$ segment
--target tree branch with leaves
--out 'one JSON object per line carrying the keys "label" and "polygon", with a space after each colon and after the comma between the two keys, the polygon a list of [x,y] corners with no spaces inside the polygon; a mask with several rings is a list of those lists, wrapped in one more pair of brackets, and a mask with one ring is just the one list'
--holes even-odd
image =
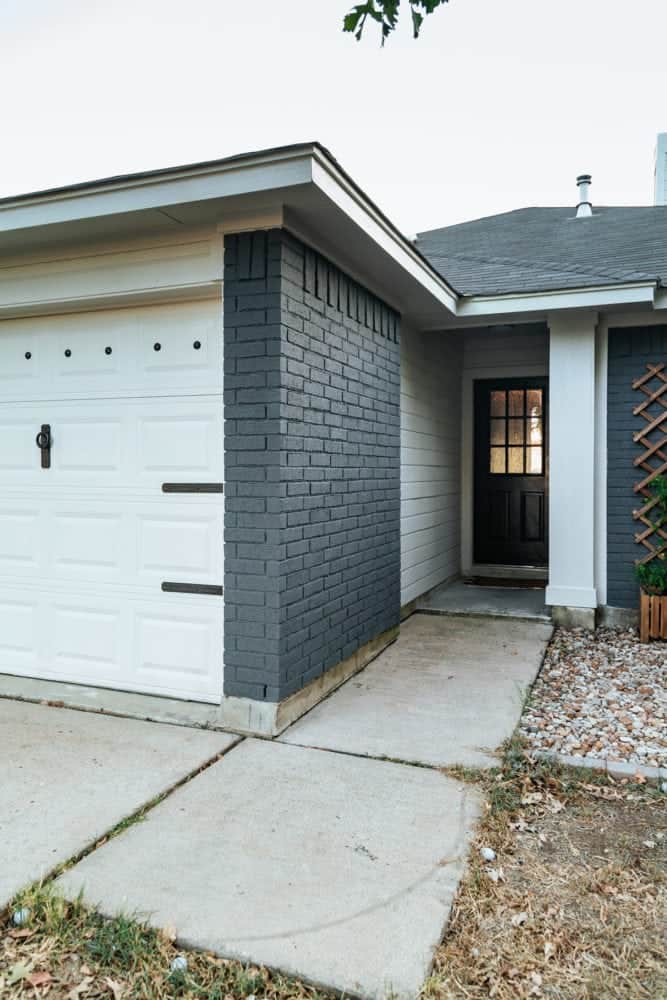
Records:
{"label": "tree branch with leaves", "polygon": [[[357,40],[361,39],[368,19],[377,22],[381,27],[382,46],[397,26],[400,14],[401,0],[366,0],[366,2],[355,4],[351,11],[344,17],[343,30],[354,34]],[[410,9],[414,39],[418,37],[425,18],[449,0],[406,0]]]}

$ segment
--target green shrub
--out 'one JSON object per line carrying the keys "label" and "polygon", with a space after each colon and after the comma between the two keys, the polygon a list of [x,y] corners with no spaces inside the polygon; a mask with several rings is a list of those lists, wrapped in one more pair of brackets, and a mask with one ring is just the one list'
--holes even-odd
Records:
{"label": "green shrub", "polygon": [[[649,562],[635,563],[635,574],[640,585],[645,592],[662,596],[667,595],[667,551],[661,553]],[[667,522],[667,475],[656,476],[649,488],[650,497],[656,501],[651,510],[651,522],[655,531],[659,531]]]}
{"label": "green shrub", "polygon": [[645,592],[663,596],[667,594],[667,561],[663,556],[655,559],[650,562],[637,564],[635,568],[636,576],[641,586]]}

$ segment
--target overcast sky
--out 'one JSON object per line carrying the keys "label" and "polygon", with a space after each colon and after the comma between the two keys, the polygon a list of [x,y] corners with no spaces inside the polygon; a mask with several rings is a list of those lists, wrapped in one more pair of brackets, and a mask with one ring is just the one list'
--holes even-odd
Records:
{"label": "overcast sky", "polygon": [[2,98],[0,145],[0,196],[115,174],[215,158],[253,149],[316,139],[325,144],[367,192],[407,234],[526,205],[575,204],[577,172],[593,173],[592,199],[599,204],[650,204],[653,196],[653,150],[657,131],[667,131],[667,2],[653,0],[454,0],[426,20],[420,40],[413,42],[407,25],[381,50],[375,30],[359,45],[339,28],[351,0],[0,0],[0,83]]}

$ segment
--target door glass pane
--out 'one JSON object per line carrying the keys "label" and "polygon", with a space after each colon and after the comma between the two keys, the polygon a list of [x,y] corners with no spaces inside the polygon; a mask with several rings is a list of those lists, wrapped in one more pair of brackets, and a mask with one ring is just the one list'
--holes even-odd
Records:
{"label": "door glass pane", "polygon": [[524,442],[524,423],[523,419],[510,419],[508,423],[509,434],[508,435],[510,445],[522,445]]}
{"label": "door glass pane", "polygon": [[537,417],[542,415],[542,389],[528,389],[526,395],[527,397],[526,404],[527,415]]}
{"label": "door glass pane", "polygon": [[526,440],[528,444],[536,446],[542,445],[542,421],[540,417],[531,417],[526,420]]}
{"label": "door glass pane", "polygon": [[542,464],[542,447],[528,447],[526,451],[527,455],[527,467],[526,471],[531,474],[541,475],[543,471]]}
{"label": "door glass pane", "polygon": [[510,416],[524,416],[524,390],[509,390],[509,412]]}
{"label": "door glass pane", "polygon": [[504,419],[491,419],[491,443],[497,445],[505,445],[505,429],[506,425]]}
{"label": "door glass pane", "polygon": [[504,474],[506,471],[506,453],[504,447],[492,447],[490,450],[490,472],[493,474]]}
{"label": "door glass pane", "polygon": [[524,471],[524,451],[523,447],[510,447],[508,450],[508,472],[512,474],[522,474]]}
{"label": "door glass pane", "polygon": [[504,417],[506,413],[506,391],[492,391],[490,395],[490,411],[492,416],[497,417]]}

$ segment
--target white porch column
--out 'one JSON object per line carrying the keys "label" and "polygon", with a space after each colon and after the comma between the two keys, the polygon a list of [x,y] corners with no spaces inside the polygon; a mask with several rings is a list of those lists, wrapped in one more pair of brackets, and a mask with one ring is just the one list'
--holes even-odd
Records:
{"label": "white porch column", "polygon": [[[595,416],[596,334],[597,312],[553,314],[549,319],[549,580],[546,592],[546,603],[558,609],[595,609],[597,605],[595,581]],[[554,612],[554,618],[576,624],[593,625],[593,611],[570,614]]]}

